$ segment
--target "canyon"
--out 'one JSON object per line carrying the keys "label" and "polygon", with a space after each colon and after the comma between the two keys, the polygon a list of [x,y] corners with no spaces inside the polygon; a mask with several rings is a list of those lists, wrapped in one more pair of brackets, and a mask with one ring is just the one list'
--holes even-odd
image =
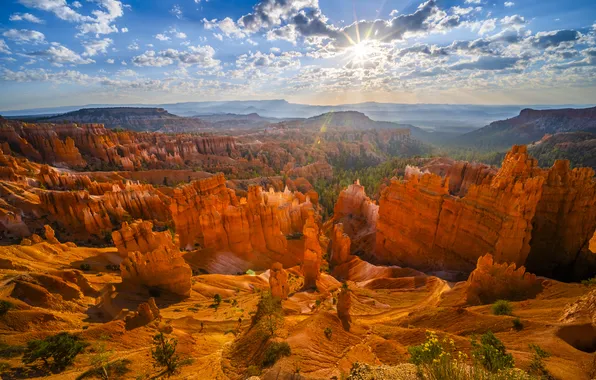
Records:
{"label": "canyon", "polygon": [[[33,339],[42,339],[66,330],[90,345],[61,373],[21,363],[21,354],[2,358],[8,378],[19,378],[25,369],[50,378],[76,378],[93,369],[101,346],[108,350],[112,362],[125,359],[126,374],[122,378],[148,378],[164,375],[150,366],[154,335],[161,333],[177,342],[176,352],[187,361],[172,378],[245,379],[258,373],[259,378],[356,378],[357,371],[397,370],[407,374],[404,379],[418,378],[408,348],[424,342],[427,331],[434,331],[472,358],[471,337],[492,331],[507,348],[520,371],[533,372],[531,343],[551,353],[544,366],[556,378],[590,380],[594,373],[594,289],[589,279],[596,273],[596,184],[592,168],[572,168],[568,161],[557,161],[549,168],[541,168],[524,145],[512,147],[499,167],[441,157],[415,157],[424,147],[408,129],[368,128],[366,119],[349,113],[297,121],[277,121],[251,128],[232,128],[226,133],[166,133],[111,130],[99,124],[55,124],[0,120],[0,301],[10,306],[0,314],[0,352],[19,352]],[[384,162],[398,153],[408,157],[403,167],[393,167],[376,192],[355,180],[337,194],[332,214],[326,217],[316,185],[333,179],[344,165]],[[291,352],[270,364],[266,359],[269,347],[286,343]],[[492,303],[507,299],[513,315],[494,315]]]}

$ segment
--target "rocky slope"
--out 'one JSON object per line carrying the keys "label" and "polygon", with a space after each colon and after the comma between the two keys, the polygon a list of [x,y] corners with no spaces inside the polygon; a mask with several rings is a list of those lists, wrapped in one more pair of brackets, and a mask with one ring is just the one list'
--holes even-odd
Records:
{"label": "rocky slope", "polygon": [[529,145],[528,148],[531,155],[536,158],[541,166],[552,166],[555,160],[560,159],[570,160],[572,167],[590,167],[596,171],[596,133],[582,132],[563,132],[552,135],[546,134],[541,140]]}
{"label": "rocky slope", "polygon": [[485,127],[458,137],[457,144],[470,145],[495,149],[507,148],[513,144],[528,144],[540,140],[547,134],[553,134],[563,132],[576,132],[581,131],[585,132],[596,133],[596,107],[592,108],[541,110],[525,109],[520,112],[519,116],[510,119],[494,122]]}

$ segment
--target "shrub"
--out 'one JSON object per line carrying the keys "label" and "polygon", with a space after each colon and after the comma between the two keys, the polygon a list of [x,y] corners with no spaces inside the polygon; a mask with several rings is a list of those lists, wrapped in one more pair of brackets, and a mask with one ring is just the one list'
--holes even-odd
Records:
{"label": "shrub", "polygon": [[90,264],[84,263],[80,265],[80,269],[84,271],[88,271],[92,269],[91,268]]}
{"label": "shrub", "polygon": [[153,347],[151,352],[155,367],[165,367],[168,374],[174,374],[179,368],[181,364],[180,357],[176,354],[177,342],[176,338],[168,339],[161,332],[153,337]]}
{"label": "shrub", "polygon": [[5,315],[8,311],[14,307],[14,306],[11,302],[4,300],[0,300],[0,316],[1,316]]}
{"label": "shrub", "polygon": [[521,318],[516,318],[512,320],[513,328],[518,331],[521,331],[524,327],[523,322],[519,319]]}
{"label": "shrub", "polygon": [[25,347],[21,346],[13,346],[3,343],[0,342],[0,358],[11,358],[16,357],[22,355],[25,351]]}
{"label": "shrub", "polygon": [[548,352],[544,351],[540,346],[534,344],[530,344],[529,347],[533,352],[532,360],[530,364],[530,373],[539,377],[544,380],[555,379],[546,368],[542,360],[551,356]]}
{"label": "shrub", "polygon": [[221,295],[219,294],[215,294],[213,298],[213,304],[216,309],[218,308],[222,300]]}
{"label": "shrub", "polygon": [[248,367],[247,372],[247,377],[260,376],[261,374],[261,370],[258,366],[252,365]]}
{"label": "shrub", "polygon": [[281,357],[286,356],[291,356],[291,348],[287,342],[272,342],[267,348],[264,354],[263,365],[265,367],[271,366],[277,362]]}
{"label": "shrub", "polygon": [[416,365],[428,364],[439,358],[441,356],[445,355],[446,350],[455,348],[453,340],[447,340],[447,337],[441,342],[435,333],[427,330],[426,336],[426,340],[422,345],[408,347],[408,351],[411,355],[410,362]]}
{"label": "shrub", "polygon": [[54,359],[52,365],[56,370],[61,371],[74,362],[77,355],[83,351],[87,344],[78,337],[67,332],[62,332],[54,336],[48,337],[43,340],[34,340],[28,342],[22,360],[23,364],[30,364],[41,359],[47,367],[49,365],[48,358]]}
{"label": "shrub", "polygon": [[8,362],[0,361],[0,373],[4,373],[10,369],[11,367],[11,366]]}
{"label": "shrub", "polygon": [[332,329],[330,327],[326,327],[324,330],[324,335],[325,333],[326,338],[330,340],[332,336]]}
{"label": "shrub", "polygon": [[596,277],[593,277],[582,281],[582,284],[586,286],[596,286]]}
{"label": "shrub", "polygon": [[284,317],[281,301],[278,297],[272,296],[270,292],[266,291],[261,294],[261,297],[257,306],[257,310],[254,317],[254,320],[262,332],[269,337],[274,336],[279,328],[283,325]]}
{"label": "shrub", "polygon": [[513,368],[514,364],[513,356],[507,353],[504,344],[490,331],[489,331],[481,336],[480,344],[473,339],[471,343],[474,348],[472,352],[474,359],[490,372],[495,372],[502,370]]}
{"label": "shrub", "polygon": [[512,307],[509,301],[505,300],[499,300],[494,303],[492,307],[492,311],[494,315],[511,315],[512,313]]}

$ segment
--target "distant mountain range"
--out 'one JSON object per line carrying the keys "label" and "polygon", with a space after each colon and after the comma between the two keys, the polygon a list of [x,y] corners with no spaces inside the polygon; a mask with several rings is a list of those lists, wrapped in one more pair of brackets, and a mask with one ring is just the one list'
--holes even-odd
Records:
{"label": "distant mountain range", "polygon": [[208,127],[208,124],[199,119],[187,118],[171,114],[163,108],[121,107],[114,108],[98,108],[82,109],[55,116],[36,118],[35,121],[54,123],[66,122],[81,123],[99,123],[103,124],[108,128],[123,128],[138,131],[157,131],[172,126],[188,130],[197,130]]}
{"label": "distant mountain range", "polygon": [[484,127],[456,138],[455,142],[460,145],[473,146],[478,148],[499,149],[507,149],[514,144],[528,144],[541,140],[546,134],[551,135],[568,132],[579,132],[596,133],[596,107],[591,108],[577,109],[570,109],[543,110],[523,109],[518,116],[504,120],[496,121]]}
{"label": "distant mountain range", "polygon": [[[518,114],[525,107],[517,106],[460,105],[379,103],[373,102],[332,106],[318,106],[290,103],[284,100],[257,100],[255,101],[222,101],[194,102],[167,104],[153,104],[121,105],[119,107],[140,107],[161,108],[174,115],[189,117],[224,114],[248,115],[257,113],[262,118],[290,119],[297,118],[307,118],[335,111],[359,111],[374,120],[395,122],[405,124],[411,124],[430,131],[437,131],[460,134],[477,129],[494,121],[511,118]],[[96,104],[92,105],[5,111],[0,112],[5,117],[41,115],[55,115],[78,110],[82,108],[114,108],[114,105]],[[548,106],[534,105],[533,109],[546,109],[561,108],[566,106]],[[587,106],[569,105],[574,108]]]}

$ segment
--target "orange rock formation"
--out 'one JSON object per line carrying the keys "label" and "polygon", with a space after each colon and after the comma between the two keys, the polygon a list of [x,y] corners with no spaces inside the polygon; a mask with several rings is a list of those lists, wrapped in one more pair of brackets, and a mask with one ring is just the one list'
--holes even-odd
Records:
{"label": "orange rock formation", "polygon": [[479,258],[477,264],[476,268],[470,275],[467,281],[467,302],[470,304],[488,304],[500,299],[516,301],[535,297],[542,289],[542,280],[537,279],[535,275],[527,272],[523,266],[516,269],[516,265],[505,263],[501,264],[494,262],[492,255],[488,254]]}
{"label": "orange rock formation", "polygon": [[343,224],[339,223],[334,225],[333,230],[330,261],[332,265],[340,265],[348,261],[350,253],[350,249],[351,241],[348,235],[344,233],[343,228]]}
{"label": "orange rock formation", "polygon": [[348,287],[343,287],[338,296],[337,307],[337,311],[338,317],[342,323],[344,330],[349,331],[352,320],[350,313],[351,306],[352,302],[350,291]]}
{"label": "orange rock formation", "polygon": [[116,231],[113,235],[120,254],[126,257],[120,265],[121,273],[124,285],[139,285],[151,288],[158,288],[179,295],[190,296],[192,270],[183,258],[177,246],[171,237],[169,232],[156,233],[152,231],[152,222],[138,221],[129,225],[125,223],[120,231]]}
{"label": "orange rock formation", "polygon": [[270,270],[270,276],[269,281],[271,293],[274,297],[278,297],[283,300],[287,299],[289,293],[288,274],[284,269],[281,263],[274,263]]}
{"label": "orange rock formation", "polygon": [[123,222],[121,229],[116,231],[112,232],[112,239],[119,252],[122,257],[127,257],[129,252],[139,251],[144,253],[153,251],[161,247],[176,248],[176,243],[172,241],[172,237],[169,231],[157,232],[153,232],[153,224],[149,221],[143,221],[139,220],[129,225],[127,222]]}
{"label": "orange rock formation", "polygon": [[[578,169],[570,170],[567,163],[558,162],[549,170],[540,169],[535,160],[528,156],[526,146],[515,146],[506,156],[501,168],[494,177],[486,175],[480,184],[470,184],[464,197],[458,197],[450,194],[450,178],[410,169],[405,181],[394,181],[382,192],[376,238],[376,258],[384,262],[428,270],[456,270],[471,271],[477,259],[486,253],[491,253],[497,262],[506,262],[529,266],[535,273],[557,275],[555,269],[579,266],[578,253],[587,242],[596,222],[596,206],[595,185],[592,169]],[[545,246],[545,241],[557,247]]]}

